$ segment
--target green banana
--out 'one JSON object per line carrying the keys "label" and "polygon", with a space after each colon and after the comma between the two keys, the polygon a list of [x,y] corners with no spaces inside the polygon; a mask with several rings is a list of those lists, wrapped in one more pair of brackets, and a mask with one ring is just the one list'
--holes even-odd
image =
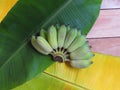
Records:
{"label": "green banana", "polygon": [[81,30],[77,30],[77,36],[81,36]]}
{"label": "green banana", "polygon": [[90,59],[95,55],[93,53],[89,52],[88,51],[85,55],[80,57],[79,59]]}
{"label": "green banana", "polygon": [[63,47],[66,35],[66,27],[67,26],[63,25],[59,28],[58,33],[58,47],[61,48]]}
{"label": "green banana", "polygon": [[46,55],[50,54],[44,50],[43,49],[43,48],[38,45],[40,44],[38,44],[36,39],[35,36],[32,36],[31,43],[36,50],[41,53],[45,55]]}
{"label": "green banana", "polygon": [[85,43],[85,44],[74,51],[70,53],[70,58],[73,59],[80,59],[80,57],[82,57],[86,55],[86,53],[90,51],[89,49],[90,49],[88,45]]}
{"label": "green banana", "polygon": [[55,61],[62,62],[66,62],[66,61],[70,62],[71,66],[75,67],[76,68],[83,68],[88,67],[91,63],[90,59],[95,55],[91,52],[90,51],[90,46],[88,44],[86,39],[84,35],[81,35],[81,31],[76,29],[71,29],[69,25],[67,26],[64,25],[60,26],[57,24],[56,28],[55,26],[51,26],[47,32],[43,29],[40,30],[40,36],[33,36],[31,40],[31,42],[34,48],[39,52],[45,55],[49,55],[48,54],[52,55],[52,56]]}
{"label": "green banana", "polygon": [[88,60],[71,60],[70,63],[72,67],[79,68],[85,68],[91,65],[92,63],[92,61]]}
{"label": "green banana", "polygon": [[37,42],[40,47],[45,51],[49,53],[51,53],[53,50],[49,44],[43,37],[39,36],[37,38]]}
{"label": "green banana", "polygon": [[48,41],[51,46],[53,49],[57,49],[58,45],[57,38],[57,31],[55,27],[56,26],[51,26],[48,31]]}
{"label": "green banana", "polygon": [[40,36],[41,36],[47,40],[47,32],[43,29],[41,29],[40,32]]}
{"label": "green banana", "polygon": [[68,33],[70,30],[70,25],[66,26],[66,32]]}
{"label": "green banana", "polygon": [[68,48],[73,41],[77,35],[77,29],[73,29],[69,31],[68,31],[67,35],[65,39],[64,46],[63,46],[66,50]]}
{"label": "green banana", "polygon": [[[72,52],[83,45],[86,41],[86,40],[85,36],[84,36],[79,33],[78,33],[77,37],[75,39],[72,43],[68,48],[68,50],[67,48],[68,52]],[[80,31],[79,30],[79,32],[80,32]]]}

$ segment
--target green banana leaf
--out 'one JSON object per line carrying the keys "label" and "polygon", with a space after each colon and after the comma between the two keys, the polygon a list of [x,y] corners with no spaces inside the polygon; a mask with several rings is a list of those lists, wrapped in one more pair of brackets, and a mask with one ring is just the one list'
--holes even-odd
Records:
{"label": "green banana leaf", "polygon": [[91,90],[87,88],[79,85],[74,84],[70,82],[67,82],[62,79],[59,79],[57,76],[56,78],[52,76],[50,76],[50,75],[45,73],[41,73],[41,74],[37,76],[33,79],[27,82],[20,86],[17,86],[19,87],[12,89],[15,90]]}
{"label": "green banana leaf", "polygon": [[43,72],[47,67],[54,63],[51,57],[40,54],[34,50],[30,42],[31,36],[35,34],[42,28],[43,28],[47,29],[50,25],[57,24],[61,25],[63,24],[67,25],[69,24],[70,26],[79,28],[81,29],[83,34],[87,34],[93,25],[99,13],[100,6],[101,2],[101,0],[94,0],[90,1],[86,0],[51,0],[47,1],[43,0],[19,0],[15,5],[9,12],[2,22],[0,24],[0,90],[8,90],[17,86],[33,78],[39,73]]}

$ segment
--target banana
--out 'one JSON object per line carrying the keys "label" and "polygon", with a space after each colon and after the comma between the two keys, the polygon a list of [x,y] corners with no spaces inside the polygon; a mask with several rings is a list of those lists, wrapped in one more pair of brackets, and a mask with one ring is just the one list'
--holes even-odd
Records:
{"label": "banana", "polygon": [[88,67],[91,63],[90,59],[95,55],[91,52],[90,53],[90,48],[88,44],[87,43],[86,37],[83,35],[81,35],[81,31],[76,29],[71,29],[69,25],[67,26],[63,25],[61,26],[57,25],[55,28],[55,26],[51,26],[47,32],[43,29],[40,30],[40,34],[39,35],[41,36],[32,36],[31,42],[34,48],[39,52],[45,55],[49,55],[48,54],[52,55],[53,59],[56,61],[60,62],[64,62],[69,61],[71,65],[72,66],[76,68],[83,68]]}
{"label": "banana", "polygon": [[92,61],[88,60],[71,60],[70,63],[72,67],[79,68],[85,68],[92,64]]}
{"label": "banana", "polygon": [[63,47],[66,35],[66,27],[67,26],[63,25],[59,28],[58,33],[58,47],[61,48]]}
{"label": "banana", "polygon": [[82,57],[86,55],[88,51],[89,52],[90,51],[89,46],[85,43],[84,45],[78,48],[74,51],[70,53],[70,58],[73,59],[80,59],[80,57]]}
{"label": "banana", "polygon": [[83,56],[78,59],[90,59],[95,55],[93,53],[89,52],[88,52]]}
{"label": "banana", "polygon": [[47,32],[43,29],[41,29],[40,32],[40,36],[41,36],[47,40]]}
{"label": "banana", "polygon": [[81,30],[79,28],[78,31],[77,35],[80,36],[81,36]]}
{"label": "banana", "polygon": [[70,30],[70,26],[69,24],[66,28],[66,29],[67,34]]}
{"label": "banana", "polygon": [[37,42],[40,47],[45,51],[48,53],[51,53],[53,50],[49,44],[43,37],[39,36],[37,38]]}
{"label": "banana", "polygon": [[77,35],[77,29],[73,29],[69,31],[68,31],[67,35],[65,39],[64,46],[63,46],[66,50],[68,48]]}
{"label": "banana", "polygon": [[51,26],[48,31],[48,41],[53,49],[57,49],[58,45],[57,38],[57,31],[55,27],[53,26]]}
{"label": "banana", "polygon": [[40,44],[38,44],[36,39],[35,36],[32,36],[31,43],[36,50],[41,53],[45,55],[46,55],[50,54],[44,50],[43,49],[43,48],[38,45]]}
{"label": "banana", "polygon": [[[72,43],[68,48],[68,50],[67,48],[68,52],[72,52],[83,45],[86,41],[86,40],[85,36],[84,36],[79,33],[78,33],[77,37],[75,39]],[[80,32],[79,30],[78,32]]]}

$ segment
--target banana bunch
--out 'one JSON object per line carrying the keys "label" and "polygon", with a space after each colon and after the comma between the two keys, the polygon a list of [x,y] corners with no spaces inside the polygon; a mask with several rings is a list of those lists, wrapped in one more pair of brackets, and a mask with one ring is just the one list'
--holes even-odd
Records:
{"label": "banana bunch", "polygon": [[87,67],[92,63],[90,59],[95,55],[90,51],[90,47],[87,42],[86,37],[83,35],[81,35],[81,31],[76,29],[77,28],[72,28],[71,30],[70,26],[66,26],[64,25],[57,27],[52,25],[48,30],[49,31],[47,31],[43,29],[40,30],[40,32],[39,36],[32,36],[31,43],[36,50],[41,53],[45,55],[50,55],[48,54],[52,55],[54,60],[60,62],[67,62],[65,61],[69,62],[72,67],[79,68],[83,68]]}

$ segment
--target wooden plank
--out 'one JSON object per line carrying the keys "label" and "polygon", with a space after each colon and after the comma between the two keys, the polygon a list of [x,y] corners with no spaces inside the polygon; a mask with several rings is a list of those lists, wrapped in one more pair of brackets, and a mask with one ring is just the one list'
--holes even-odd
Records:
{"label": "wooden plank", "polygon": [[103,0],[102,2],[101,9],[109,9],[116,8],[120,8],[120,0]]}
{"label": "wooden plank", "polygon": [[116,56],[120,56],[120,38],[99,38],[97,39],[88,39],[90,46],[92,46],[91,50],[94,52],[97,52],[110,55]]}
{"label": "wooden plank", "polygon": [[100,14],[96,22],[89,33],[88,32],[87,38],[96,38],[111,37],[120,37],[120,9],[116,9],[118,10],[102,10],[101,9]]}

